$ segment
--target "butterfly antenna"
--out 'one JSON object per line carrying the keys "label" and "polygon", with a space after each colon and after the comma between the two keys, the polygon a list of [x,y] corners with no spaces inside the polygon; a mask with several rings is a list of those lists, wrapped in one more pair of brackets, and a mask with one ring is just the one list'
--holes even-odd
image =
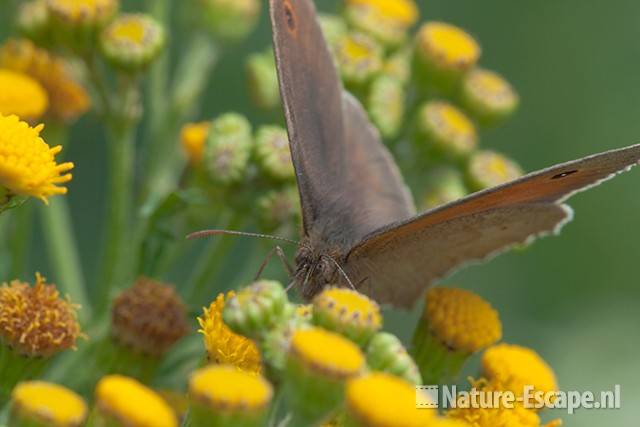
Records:
{"label": "butterfly antenna", "polygon": [[332,257],[327,255],[323,255],[324,258],[331,260],[341,274],[346,280],[350,287],[351,287],[355,292],[356,288],[344,270],[336,260]]}
{"label": "butterfly antenna", "polygon": [[246,232],[230,230],[222,230],[215,229],[211,230],[205,230],[196,232],[189,234],[186,238],[190,240],[193,239],[202,238],[221,235],[231,235],[236,236],[258,238],[274,240],[280,241],[301,246],[305,246],[301,242],[283,237],[257,233]]}

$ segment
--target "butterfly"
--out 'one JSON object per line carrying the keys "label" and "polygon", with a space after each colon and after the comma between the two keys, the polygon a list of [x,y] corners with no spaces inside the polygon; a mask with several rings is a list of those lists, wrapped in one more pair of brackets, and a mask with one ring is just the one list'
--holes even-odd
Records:
{"label": "butterfly", "polygon": [[[640,162],[640,145],[609,151],[534,172],[508,183],[476,193],[417,215],[413,200],[397,166],[359,102],[342,88],[333,60],[318,23],[312,0],[269,0],[278,76],[301,203],[303,235],[296,254],[293,282],[308,300],[329,284],[352,286],[380,302],[402,307],[411,307],[427,286],[469,263],[486,260],[510,248],[559,231],[561,227],[572,219],[572,209],[563,202],[575,193],[593,187]],[[218,234],[213,230],[201,234]]]}

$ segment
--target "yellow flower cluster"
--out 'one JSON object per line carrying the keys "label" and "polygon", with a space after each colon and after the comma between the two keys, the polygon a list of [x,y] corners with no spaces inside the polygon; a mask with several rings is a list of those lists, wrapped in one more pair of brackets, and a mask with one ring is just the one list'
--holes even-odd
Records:
{"label": "yellow flower cluster", "polygon": [[183,149],[186,154],[189,161],[192,165],[198,165],[202,162],[204,151],[205,142],[209,132],[210,122],[208,121],[202,121],[204,122],[193,123],[189,123],[183,126],[180,135],[180,139]]}
{"label": "yellow flower cluster", "polygon": [[37,273],[35,286],[15,280],[10,283],[5,283],[0,286],[0,337],[3,343],[21,354],[32,357],[48,357],[60,351],[75,347],[76,341],[82,335],[76,314],[77,307],[67,300],[61,299],[55,285],[47,284],[42,276]]}
{"label": "yellow flower cluster", "polygon": [[0,116],[0,188],[4,188],[13,194],[34,196],[41,199],[46,203],[49,196],[66,193],[67,189],[59,185],[71,181],[72,176],[69,172],[73,167],[73,163],[69,162],[59,164],[55,163],[55,155],[62,150],[61,146],[50,148],[39,135],[43,128],[43,124],[33,128],[25,122],[20,121],[17,116]]}
{"label": "yellow flower cluster", "polygon": [[32,121],[40,118],[45,111],[48,105],[48,99],[45,91],[38,82],[26,75],[5,69],[0,69],[0,114],[7,115],[15,114],[24,120]]}
{"label": "yellow flower cluster", "polygon": [[35,423],[34,425],[45,425],[55,427],[78,427],[83,425],[88,413],[87,405],[81,397],[67,388],[54,384],[41,381],[32,381],[18,384],[12,392],[12,410],[21,419]]}
{"label": "yellow flower cluster", "polygon": [[84,25],[103,22],[110,18],[115,13],[118,8],[118,0],[46,0],[47,6],[49,11],[52,15],[66,23],[77,25],[83,24]]}
{"label": "yellow flower cluster", "polygon": [[261,373],[261,361],[260,354],[257,347],[254,342],[247,338],[237,334],[230,330],[221,317],[226,302],[236,294],[232,291],[226,294],[219,294],[216,299],[212,302],[209,308],[205,308],[203,316],[198,318],[200,328],[199,332],[204,335],[204,341],[208,356],[210,361],[217,364],[226,364],[235,366],[240,370],[256,374]]}
{"label": "yellow flower cluster", "polygon": [[46,91],[49,103],[47,113],[54,118],[67,121],[72,121],[87,111],[90,106],[89,96],[82,86],[78,84],[70,70],[70,64],[65,60],[52,54],[45,50],[38,47],[28,40],[24,39],[12,39],[4,43],[0,48],[0,68],[4,68],[28,75],[40,84]]}
{"label": "yellow flower cluster", "polygon": [[427,293],[424,317],[431,330],[440,341],[449,347],[464,352],[473,353],[498,341],[502,335],[502,328],[497,311],[490,306],[487,302],[477,295],[466,290],[437,287],[430,289]]}

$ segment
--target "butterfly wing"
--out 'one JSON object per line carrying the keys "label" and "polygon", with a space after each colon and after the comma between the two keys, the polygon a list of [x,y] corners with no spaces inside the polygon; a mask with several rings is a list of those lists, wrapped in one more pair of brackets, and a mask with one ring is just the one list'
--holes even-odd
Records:
{"label": "butterfly wing", "polygon": [[410,307],[425,288],[435,280],[444,277],[456,269],[470,262],[483,260],[516,245],[557,230],[571,218],[571,211],[563,202],[574,193],[590,188],[640,162],[640,144],[629,147],[606,152],[532,173],[512,182],[468,196],[455,202],[439,207],[406,221],[393,223],[369,235],[352,249],[346,258],[346,269],[353,282],[361,282],[362,290],[380,301]]}
{"label": "butterfly wing", "polygon": [[398,219],[410,217],[414,211],[413,204],[392,159],[381,142],[377,130],[370,125],[360,105],[343,92],[333,60],[324,40],[312,0],[271,0],[271,20],[281,96],[284,106],[292,157],[295,168],[302,208],[304,233],[319,240],[338,245],[346,250],[373,230]]}

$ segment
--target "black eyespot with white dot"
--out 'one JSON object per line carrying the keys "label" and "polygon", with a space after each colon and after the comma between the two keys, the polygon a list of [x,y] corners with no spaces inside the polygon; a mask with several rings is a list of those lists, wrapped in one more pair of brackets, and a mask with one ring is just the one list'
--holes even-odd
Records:
{"label": "black eyespot with white dot", "polygon": [[572,175],[578,172],[578,170],[569,170],[555,175],[550,179],[554,180],[564,178],[568,176]]}

